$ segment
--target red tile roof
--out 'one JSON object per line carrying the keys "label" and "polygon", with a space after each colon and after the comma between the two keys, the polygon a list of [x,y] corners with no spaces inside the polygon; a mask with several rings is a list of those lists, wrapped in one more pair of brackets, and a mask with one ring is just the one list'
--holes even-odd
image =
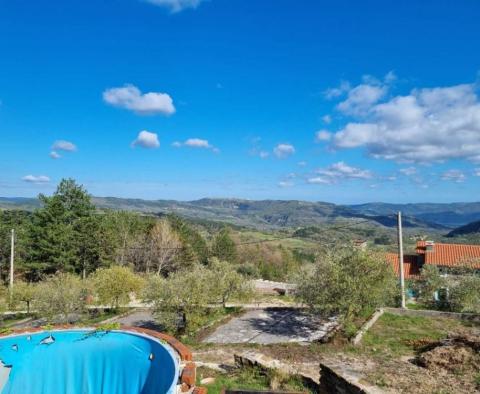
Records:
{"label": "red tile roof", "polygon": [[[418,256],[414,255],[404,255],[404,279],[414,279],[420,277],[420,267],[418,263]],[[386,256],[387,262],[393,265],[394,270],[397,276],[400,276],[400,266],[399,261],[398,254],[392,253],[387,253]]]}
{"label": "red tile roof", "polygon": [[418,241],[416,250],[417,254],[423,258],[425,264],[453,267],[468,266],[475,268],[480,268],[480,245],[455,244],[433,243],[433,247],[431,251],[426,251],[426,241]]}

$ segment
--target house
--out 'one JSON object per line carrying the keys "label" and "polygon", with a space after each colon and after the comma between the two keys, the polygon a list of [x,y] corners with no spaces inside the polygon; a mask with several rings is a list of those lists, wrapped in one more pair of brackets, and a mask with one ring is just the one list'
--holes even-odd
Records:
{"label": "house", "polygon": [[[423,266],[428,265],[434,265],[439,267],[440,272],[445,273],[451,272],[456,268],[472,268],[480,270],[480,245],[454,244],[436,243],[432,241],[423,241],[417,241],[416,248],[416,254],[410,254],[404,255],[404,279],[418,279]],[[387,261],[392,264],[396,274],[400,277],[400,267],[398,254],[392,253],[387,253],[386,257]]]}

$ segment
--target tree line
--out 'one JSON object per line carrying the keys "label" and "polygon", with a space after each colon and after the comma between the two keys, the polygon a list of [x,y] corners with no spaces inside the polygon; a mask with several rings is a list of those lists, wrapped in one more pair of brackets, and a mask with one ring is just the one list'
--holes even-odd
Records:
{"label": "tree line", "polygon": [[10,231],[13,227],[16,232],[15,268],[16,276],[29,281],[36,281],[58,272],[76,274],[85,278],[100,268],[115,265],[131,267],[135,272],[152,273],[167,276],[171,273],[196,263],[206,264],[209,258],[215,257],[232,262],[236,260],[237,250],[227,228],[223,228],[214,235],[209,243],[197,229],[177,216],[169,215],[159,218],[126,211],[97,211],[86,190],[71,179],[63,179],[52,196],[39,195],[41,206],[32,213],[21,211],[0,211],[0,278],[7,281],[10,252]]}

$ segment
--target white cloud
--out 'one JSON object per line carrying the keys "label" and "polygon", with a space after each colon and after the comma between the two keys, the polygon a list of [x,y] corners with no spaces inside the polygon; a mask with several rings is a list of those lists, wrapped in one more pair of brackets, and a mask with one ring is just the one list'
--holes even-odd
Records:
{"label": "white cloud", "polygon": [[166,8],[171,12],[174,13],[190,8],[193,9],[198,7],[203,0],[145,0],[148,2],[155,5]]}
{"label": "white cloud", "polygon": [[466,178],[465,174],[462,171],[454,169],[453,169],[445,171],[441,176],[441,179],[444,180],[449,181],[453,181],[459,183],[464,182]]}
{"label": "white cloud", "polygon": [[274,147],[273,151],[276,157],[282,159],[286,158],[294,154],[295,153],[295,149],[293,145],[286,143],[281,143]]}
{"label": "white cloud", "polygon": [[316,142],[318,142],[329,141],[332,137],[332,133],[331,133],[327,130],[320,130],[316,132],[315,137]]}
{"label": "white cloud", "polygon": [[307,166],[308,162],[307,164],[307,161],[301,161],[297,163],[298,166],[303,167]]}
{"label": "white cloud", "polygon": [[77,150],[77,149],[76,145],[71,142],[64,140],[58,140],[56,141],[55,141],[51,149],[54,151],[59,151],[57,150],[64,151],[73,152]]}
{"label": "white cloud", "polygon": [[326,168],[322,169],[318,169],[315,171],[315,175],[307,179],[307,183],[318,184],[333,184],[345,179],[360,179],[364,180],[373,178],[371,171],[358,168],[347,165],[345,162],[341,161],[336,163],[335,163]]}
{"label": "white cloud", "polygon": [[175,109],[172,98],[167,93],[150,92],[142,94],[142,92],[135,86],[127,83],[125,86],[117,88],[112,88],[108,89],[103,92],[103,98],[105,102],[113,106],[131,110],[140,115],[152,115],[157,114],[170,115],[174,113]]}
{"label": "white cloud", "polygon": [[29,183],[42,184],[50,182],[50,178],[48,176],[42,175],[37,176],[31,175],[27,175],[23,177],[22,176],[22,180]]}
{"label": "white cloud", "polygon": [[327,114],[328,115],[324,115],[322,118],[322,120],[325,124],[329,124],[333,121],[332,120],[331,116]]}
{"label": "white cloud", "polygon": [[343,95],[351,89],[351,84],[347,81],[341,81],[341,82],[339,86],[334,88],[330,88],[324,91],[324,96],[328,99],[334,99],[339,97]]}
{"label": "white cloud", "polygon": [[59,153],[55,151],[51,151],[49,154],[49,156],[53,159],[58,159],[62,157]]}
{"label": "white cloud", "polygon": [[278,181],[278,186],[282,188],[294,187],[294,183],[290,181],[280,181],[279,183]]}
{"label": "white cloud", "polygon": [[371,109],[372,105],[376,104],[381,98],[385,96],[387,89],[387,85],[379,85],[361,84],[350,90],[346,99],[337,105],[337,109],[348,115],[360,116],[366,114]]}
{"label": "white cloud", "polygon": [[398,171],[404,175],[408,176],[415,175],[417,173],[417,169],[414,167],[406,167],[408,168],[403,168]]}
{"label": "white cloud", "polygon": [[211,150],[216,153],[219,153],[219,149],[210,144],[208,140],[197,138],[190,138],[183,142],[181,142],[177,141],[172,144],[172,146],[179,148],[184,146],[194,148],[203,149],[207,149]]}
{"label": "white cloud", "polygon": [[258,152],[258,156],[263,159],[264,159],[268,158],[270,154],[268,153],[270,152],[264,151],[263,150]]}
{"label": "white cloud", "polygon": [[465,159],[476,162],[480,162],[480,105],[475,90],[475,86],[471,84],[465,84],[450,87],[421,89],[416,89],[406,96],[397,96],[385,102],[377,104],[370,108],[366,121],[349,123],[334,136],[334,146],[338,148],[347,148],[364,147],[371,156],[401,162],[416,162],[423,163],[444,161],[450,159]]}
{"label": "white cloud", "polygon": [[131,146],[134,147],[138,146],[143,148],[154,149],[159,147],[160,146],[160,142],[156,133],[151,132],[144,130],[140,132],[139,133],[136,139],[132,142]]}
{"label": "white cloud", "polygon": [[480,178],[480,168],[475,168],[473,171],[473,175],[475,176],[479,176]]}

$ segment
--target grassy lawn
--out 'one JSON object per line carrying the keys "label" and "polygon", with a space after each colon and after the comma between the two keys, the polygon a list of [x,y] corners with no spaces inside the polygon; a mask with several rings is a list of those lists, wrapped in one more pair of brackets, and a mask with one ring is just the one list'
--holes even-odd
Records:
{"label": "grassy lawn", "polygon": [[211,377],[215,379],[214,383],[206,385],[209,394],[220,394],[223,388],[230,389],[259,390],[264,390],[271,389],[287,391],[309,392],[307,388],[297,379],[290,377],[284,377],[270,373],[266,374],[258,369],[252,368],[247,368],[237,369],[227,374],[201,367],[197,369],[197,384],[200,385],[200,381],[204,378]]}
{"label": "grassy lawn", "polygon": [[369,331],[367,332],[362,341],[361,350],[368,352],[388,354],[394,356],[399,356],[411,354],[414,349],[412,342],[422,340],[438,340],[446,337],[449,332],[461,331],[468,327],[468,323],[459,321],[452,319],[442,318],[403,316],[399,316],[389,313],[385,313]]}

